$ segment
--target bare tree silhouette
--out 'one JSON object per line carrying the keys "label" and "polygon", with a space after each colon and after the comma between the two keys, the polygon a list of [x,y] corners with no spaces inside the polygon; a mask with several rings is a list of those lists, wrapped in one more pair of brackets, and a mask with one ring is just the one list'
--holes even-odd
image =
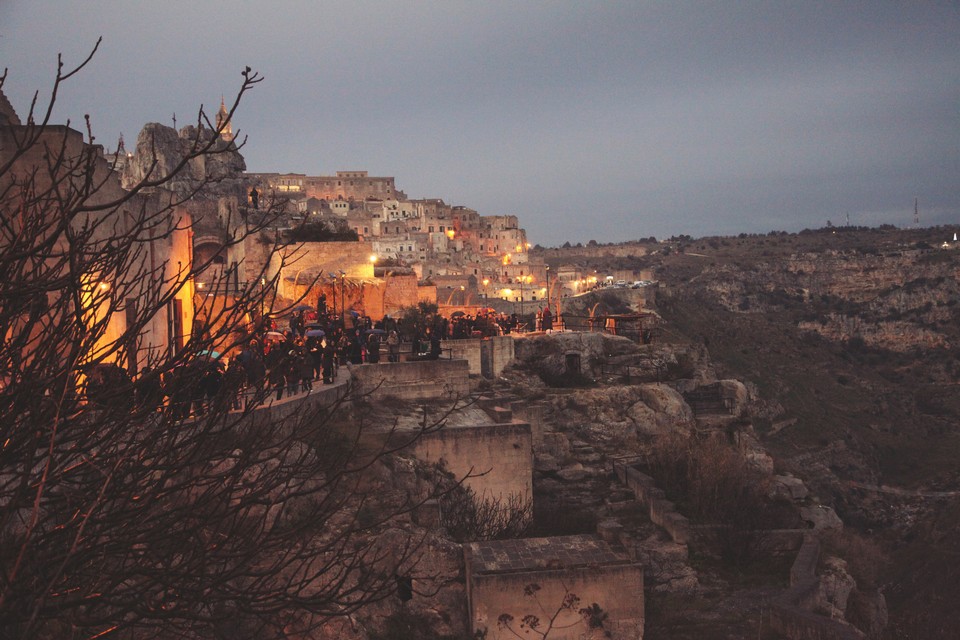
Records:
{"label": "bare tree silhouette", "polygon": [[[268,273],[228,286],[224,272],[209,287],[232,292],[209,303],[194,294],[194,282],[210,263],[171,259],[189,236],[191,222],[184,206],[216,180],[202,175],[185,194],[163,188],[196,162],[243,146],[222,140],[202,107],[197,114],[195,133],[182,160],[164,171],[156,155],[140,180],[126,188],[93,140],[88,117],[85,134],[50,122],[60,90],[90,62],[91,56],[70,70],[60,63],[46,107],[40,108],[36,94],[25,123],[0,118],[0,616],[0,638],[169,637],[276,637],[285,628],[304,629],[392,594],[396,575],[409,575],[418,555],[415,536],[387,546],[376,534],[428,497],[398,491],[378,494],[373,512],[364,474],[404,444],[391,437],[372,439],[328,427],[338,404],[299,411],[277,420],[258,389],[240,411],[224,393],[206,397],[204,411],[191,414],[182,401],[210,375],[210,353],[234,351],[249,343],[263,309],[280,311]],[[269,228],[280,205],[261,202],[258,212],[236,210],[228,243],[239,244]],[[204,331],[173,330],[174,306],[182,303],[203,306]],[[223,126],[262,78],[248,67]]]}

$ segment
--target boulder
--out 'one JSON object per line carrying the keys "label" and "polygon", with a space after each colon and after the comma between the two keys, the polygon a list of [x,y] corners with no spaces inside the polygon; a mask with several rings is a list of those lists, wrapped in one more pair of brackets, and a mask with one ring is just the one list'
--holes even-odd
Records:
{"label": "boulder", "polygon": [[802,507],[800,510],[801,519],[809,524],[810,527],[815,530],[823,530],[834,529],[841,530],[843,527],[843,522],[831,507],[820,504]]}
{"label": "boulder", "polygon": [[584,479],[589,475],[589,471],[580,463],[575,463],[564,468],[557,472],[557,477],[568,482],[576,482]]}
{"label": "boulder", "polygon": [[828,556],[823,560],[819,575],[818,591],[815,602],[815,609],[836,620],[845,620],[848,599],[856,584],[854,578],[848,573],[846,562],[838,557]]}
{"label": "boulder", "polygon": [[692,425],[694,420],[693,412],[680,393],[668,386],[657,384],[647,384],[640,387],[641,399],[648,407],[658,414],[662,414],[676,424],[687,426]]}
{"label": "boulder", "polygon": [[788,475],[778,475],[773,477],[769,486],[768,495],[771,499],[793,502],[801,501],[808,497],[809,491],[801,479]]}

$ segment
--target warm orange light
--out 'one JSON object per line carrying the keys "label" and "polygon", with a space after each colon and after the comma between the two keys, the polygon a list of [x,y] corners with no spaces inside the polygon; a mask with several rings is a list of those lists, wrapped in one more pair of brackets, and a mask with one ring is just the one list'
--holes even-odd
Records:
{"label": "warm orange light", "polygon": [[510,255],[509,253],[504,255],[503,260],[503,264],[506,265],[510,264],[511,260],[511,253]]}
{"label": "warm orange light", "polygon": [[99,287],[101,291],[105,291],[109,288],[109,284],[105,282],[99,282]]}
{"label": "warm orange light", "polygon": [[372,253],[369,257],[369,261],[372,263],[376,263],[377,259],[378,259],[377,255],[373,254]]}
{"label": "warm orange light", "polygon": [[517,253],[522,252],[523,247],[521,246],[523,245],[518,244],[515,249]]}
{"label": "warm orange light", "polygon": [[449,238],[452,239],[453,239],[455,235],[455,231],[452,229],[451,229],[446,232]]}
{"label": "warm orange light", "polygon": [[485,277],[482,281],[483,286],[486,287],[489,285],[490,280],[486,278]]}

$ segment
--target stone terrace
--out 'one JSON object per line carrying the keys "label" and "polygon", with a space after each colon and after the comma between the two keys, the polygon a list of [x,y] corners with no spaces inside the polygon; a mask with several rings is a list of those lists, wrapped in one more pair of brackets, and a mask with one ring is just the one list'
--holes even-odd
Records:
{"label": "stone terrace", "polygon": [[520,539],[497,541],[478,542],[467,545],[474,574],[568,568],[596,565],[631,563],[626,554],[616,552],[602,540],[592,535],[576,535],[559,537]]}

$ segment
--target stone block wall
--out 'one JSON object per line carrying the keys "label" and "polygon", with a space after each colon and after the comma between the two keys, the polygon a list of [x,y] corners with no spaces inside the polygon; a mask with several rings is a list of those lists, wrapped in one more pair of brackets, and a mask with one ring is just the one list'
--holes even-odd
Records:
{"label": "stone block wall", "polygon": [[544,420],[544,404],[537,402],[521,401],[523,402],[512,402],[511,407],[514,418],[529,424],[531,428],[533,446],[535,450],[542,449],[544,442],[545,421]]}
{"label": "stone block wall", "polygon": [[493,377],[499,376],[507,365],[513,362],[515,341],[510,335],[493,337],[489,339],[492,345],[492,369],[491,373]]}
{"label": "stone block wall", "polygon": [[373,399],[391,396],[407,400],[418,400],[438,398],[465,398],[470,392],[469,371],[467,362],[463,360],[441,360],[355,365],[348,365],[348,369],[356,384],[356,389],[361,393],[369,393]]}
{"label": "stone block wall", "polygon": [[530,426],[523,423],[510,423],[470,426],[446,427],[436,432],[425,435],[414,445],[413,454],[423,461],[433,463],[444,461],[446,468],[458,478],[474,473],[465,483],[478,496],[500,499],[504,499],[511,495],[518,496],[525,500],[533,500],[532,482],[533,460]]}
{"label": "stone block wall", "polygon": [[470,375],[483,375],[483,359],[482,350],[486,349],[489,355],[491,368],[489,373],[491,377],[499,376],[505,368],[514,358],[514,340],[511,335],[486,338],[449,340],[442,343],[442,348],[449,351],[452,359],[462,359],[468,362]]}
{"label": "stone block wall", "polygon": [[482,339],[478,338],[476,339],[467,339],[447,340],[442,342],[441,346],[445,353],[449,350],[450,358],[464,360],[468,363],[469,373],[472,375],[481,375],[481,346]]}
{"label": "stone block wall", "polygon": [[690,523],[686,517],[675,511],[673,503],[665,499],[663,491],[654,486],[654,480],[625,462],[617,461],[614,465],[614,471],[621,483],[632,489],[637,500],[648,507],[650,520],[667,531],[676,544],[686,544],[690,541],[691,533]]}
{"label": "stone block wall", "polygon": [[[561,604],[568,593],[581,598],[577,609],[588,607],[596,603],[609,616],[604,626],[610,637],[616,640],[642,640],[644,616],[643,571],[639,565],[629,565],[578,567],[573,568],[498,574],[471,575],[468,567],[468,594],[472,631],[487,630],[486,640],[499,640],[518,637],[508,630],[499,628],[497,619],[505,613],[514,617],[513,627],[519,630],[521,619],[527,615],[537,615],[544,625],[549,617]],[[578,611],[568,610],[559,615],[549,636],[553,640],[577,640],[590,637],[587,623]],[[532,583],[540,587],[535,596],[525,596],[525,588]]]}

